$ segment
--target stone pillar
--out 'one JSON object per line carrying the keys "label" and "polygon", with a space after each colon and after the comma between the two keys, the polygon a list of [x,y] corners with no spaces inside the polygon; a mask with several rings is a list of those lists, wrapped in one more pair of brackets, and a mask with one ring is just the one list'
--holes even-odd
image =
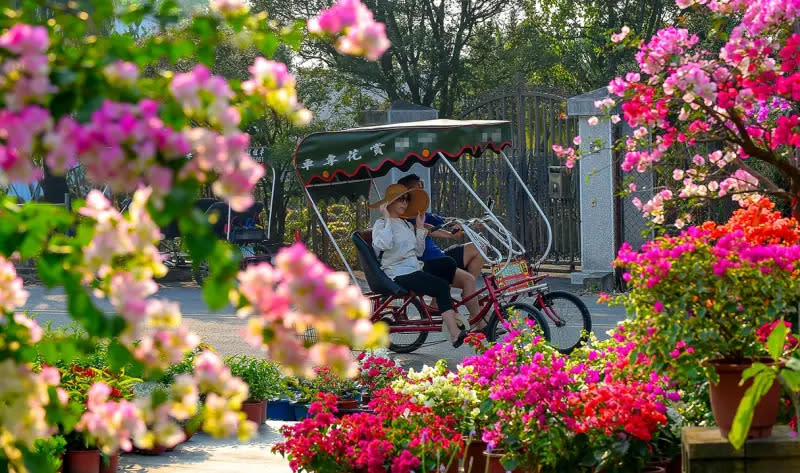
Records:
{"label": "stone pillar", "polygon": [[[613,156],[611,148],[613,141],[613,125],[608,118],[600,118],[601,112],[595,108],[594,101],[604,99],[608,94],[605,87],[584,94],[569,98],[567,102],[568,115],[579,118],[579,134],[582,139],[581,150],[585,153],[579,164],[579,192],[582,271],[572,273],[571,278],[573,284],[578,284],[603,290],[608,290],[614,288],[611,263],[615,257],[615,230]],[[588,149],[597,138],[604,144],[600,151],[589,154]],[[587,119],[596,115],[600,122],[596,125],[590,126]]]}
{"label": "stone pillar", "polygon": [[[438,110],[431,108],[416,105],[405,102],[395,102],[384,112],[371,112],[365,113],[365,121],[359,125],[365,126],[433,120],[438,118]],[[407,174],[417,174],[424,181],[426,190],[430,195],[431,184],[430,169],[419,164],[414,164],[407,172],[399,169],[393,169],[384,176],[379,177],[374,180],[374,185],[370,193],[370,202],[378,199],[376,188],[382,197],[384,191],[388,186]],[[378,211],[370,211],[370,219],[372,223],[379,215]]]}

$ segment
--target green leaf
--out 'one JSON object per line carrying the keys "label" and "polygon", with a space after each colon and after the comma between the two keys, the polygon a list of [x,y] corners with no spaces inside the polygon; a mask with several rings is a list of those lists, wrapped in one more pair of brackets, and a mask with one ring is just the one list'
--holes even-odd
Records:
{"label": "green leaf", "polygon": [[747,437],[752,421],[754,410],[759,401],[771,388],[775,379],[775,372],[771,370],[764,370],[757,375],[754,380],[752,385],[746,391],[738,407],[728,439],[737,450],[742,447]]}
{"label": "green leaf", "polygon": [[37,453],[28,451],[26,448],[22,448],[23,458],[23,463],[28,471],[35,472],[54,473],[54,468],[48,460],[48,452],[43,452]]}
{"label": "green leaf", "polygon": [[800,392],[800,371],[787,370],[785,369],[780,372],[780,376],[788,386],[791,391],[795,392]]}
{"label": "green leaf", "polygon": [[114,2],[106,0],[95,0],[92,2],[94,9],[92,12],[92,20],[99,23],[113,16],[114,12]]}
{"label": "green leaf", "polygon": [[768,368],[767,366],[761,363],[754,363],[743,372],[741,380],[739,384],[741,385],[747,380],[758,374]]}
{"label": "green leaf", "polygon": [[60,256],[46,253],[40,256],[36,261],[37,267],[37,272],[41,281],[48,287],[53,287],[59,284],[63,280],[64,272],[62,265],[62,261]]}
{"label": "green leaf", "polygon": [[177,1],[173,0],[163,0],[160,5],[158,13],[158,17],[166,17],[175,15],[180,13],[180,6]]}
{"label": "green leaf", "polygon": [[257,44],[262,53],[267,57],[273,57],[278,48],[279,44],[279,38],[274,34],[267,32],[260,37]]}
{"label": "green leaf", "polygon": [[122,13],[119,17],[121,21],[127,24],[138,24],[142,22],[148,13],[149,14],[152,10],[152,5],[148,3],[143,5],[137,4],[131,4],[128,8],[126,12]]}
{"label": "green leaf", "polygon": [[42,358],[45,363],[49,364],[54,364],[60,360],[59,351],[55,342],[53,341],[43,341],[39,343],[38,342],[37,347]]}
{"label": "green leaf", "polygon": [[203,287],[203,296],[210,310],[218,310],[224,307],[228,304],[228,295],[229,291],[233,286],[232,280],[227,278],[221,278],[212,274],[209,278],[205,280]]}
{"label": "green leaf", "polygon": [[129,365],[134,360],[128,349],[121,344],[117,340],[110,342],[107,354],[109,366],[113,372],[117,372]]}
{"label": "green leaf", "polygon": [[520,464],[520,460],[516,457],[512,457],[511,459],[508,459],[501,462],[501,464],[505,469],[507,471],[512,471],[516,469]]}
{"label": "green leaf", "polygon": [[786,337],[789,329],[786,326],[781,319],[768,338],[767,343],[767,347],[771,357],[777,361],[781,358]]}
{"label": "green leaf", "polygon": [[795,371],[800,371],[800,359],[792,357],[787,361],[786,366],[786,367]]}
{"label": "green leaf", "polygon": [[91,335],[101,336],[110,335],[110,325],[107,320],[105,314],[96,308],[90,298],[86,291],[74,277],[70,277],[64,279],[64,286],[66,290],[68,298],[67,303],[68,312],[73,319],[81,323],[86,331]]}

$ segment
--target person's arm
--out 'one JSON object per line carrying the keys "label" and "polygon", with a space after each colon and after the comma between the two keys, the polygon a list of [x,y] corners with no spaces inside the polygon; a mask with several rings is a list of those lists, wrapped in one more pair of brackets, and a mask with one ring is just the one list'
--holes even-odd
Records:
{"label": "person's arm", "polygon": [[425,228],[425,220],[424,216],[421,212],[417,217],[415,223],[416,249],[416,253],[417,257],[422,257],[424,253],[426,245],[426,237],[428,236],[428,232]]}
{"label": "person's arm", "polygon": [[389,219],[378,218],[373,226],[372,233],[372,244],[375,249],[379,251],[383,251],[391,249],[393,246],[393,232],[390,224]]}
{"label": "person's arm", "polygon": [[431,236],[439,238],[448,239],[458,239],[459,236],[463,235],[463,232],[458,232],[455,234],[445,230],[440,229],[429,234],[431,235]]}

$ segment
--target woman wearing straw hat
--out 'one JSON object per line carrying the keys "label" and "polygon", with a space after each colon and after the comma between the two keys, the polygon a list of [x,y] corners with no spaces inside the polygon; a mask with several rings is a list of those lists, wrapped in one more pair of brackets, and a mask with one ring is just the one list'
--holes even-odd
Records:
{"label": "woman wearing straw hat", "polygon": [[[383,217],[376,220],[372,230],[372,245],[379,257],[382,270],[400,286],[415,293],[428,295],[435,298],[451,337],[451,341],[454,347],[459,347],[468,333],[458,327],[457,318],[450,295],[450,284],[454,279],[457,267],[455,261],[448,257],[431,260],[423,263],[417,259],[424,253],[427,231],[424,227],[424,213],[429,203],[429,197],[423,189],[409,189],[399,184],[392,184],[386,190],[384,198],[368,206],[372,208],[379,208]],[[404,219],[417,217],[415,226]]]}

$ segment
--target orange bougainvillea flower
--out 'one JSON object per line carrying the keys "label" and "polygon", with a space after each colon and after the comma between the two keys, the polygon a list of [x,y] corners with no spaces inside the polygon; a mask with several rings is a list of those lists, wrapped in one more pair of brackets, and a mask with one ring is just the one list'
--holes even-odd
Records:
{"label": "orange bougainvillea flower", "polygon": [[793,218],[783,217],[779,211],[774,211],[775,203],[766,198],[761,198],[744,208],[736,210],[731,218],[723,225],[717,225],[712,222],[703,223],[703,229],[711,232],[712,237],[717,238],[737,230],[742,230],[746,241],[755,245],[775,244],[782,245],[794,245],[800,243],[800,222]]}

